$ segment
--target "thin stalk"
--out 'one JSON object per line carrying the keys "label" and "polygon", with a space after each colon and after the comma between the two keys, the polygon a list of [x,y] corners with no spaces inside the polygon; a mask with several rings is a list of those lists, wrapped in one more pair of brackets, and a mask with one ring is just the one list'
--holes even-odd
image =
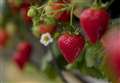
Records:
{"label": "thin stalk", "polygon": [[52,13],[62,12],[68,9],[70,7],[64,7],[66,8],[62,8],[58,10],[48,12],[44,14],[43,15],[43,16],[48,15]]}
{"label": "thin stalk", "polygon": [[54,53],[51,47],[51,45],[49,45],[49,49],[51,50],[52,55],[51,55],[53,59],[53,63],[56,69],[58,74],[63,82],[64,83],[68,83],[68,81],[67,81],[62,73],[62,71],[57,64],[58,64],[55,57]]}
{"label": "thin stalk", "polygon": [[74,25],[72,24],[73,20],[73,13],[74,7],[72,5],[71,9],[70,20],[70,25]]}
{"label": "thin stalk", "polygon": [[45,4],[37,8],[38,10],[43,8],[47,6],[47,4]]}

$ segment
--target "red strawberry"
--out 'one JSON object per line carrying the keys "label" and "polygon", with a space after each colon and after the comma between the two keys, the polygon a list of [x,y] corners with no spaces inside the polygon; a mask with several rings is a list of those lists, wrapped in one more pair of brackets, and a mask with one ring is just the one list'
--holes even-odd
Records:
{"label": "red strawberry", "polygon": [[[54,15],[54,18],[60,21],[66,22],[70,20],[70,12],[66,10],[64,11],[59,11],[60,10],[64,8],[64,6],[62,6],[66,3],[62,2],[51,2],[50,5],[50,10],[53,11],[51,14]],[[58,11],[60,12],[54,12],[57,11]]]}
{"label": "red strawberry", "polygon": [[31,53],[32,48],[31,44],[25,41],[21,42],[17,45],[17,51],[22,52],[20,53],[24,53],[28,55]]}
{"label": "red strawberry", "polygon": [[86,9],[81,13],[80,18],[80,23],[85,32],[89,39],[92,43],[96,43],[101,37],[107,29],[108,27],[109,19],[109,15],[106,10],[101,8],[102,9],[89,8],[87,9]]}
{"label": "red strawberry", "polygon": [[25,66],[28,61],[28,57],[27,59],[26,54],[20,52],[16,52],[13,56],[13,60],[18,67],[22,70]]}
{"label": "red strawberry", "polygon": [[53,33],[56,29],[56,25],[52,24],[46,24],[42,23],[44,24],[40,24],[39,29],[40,33],[48,33],[46,32]]}
{"label": "red strawberry", "polygon": [[26,4],[22,4],[20,9],[20,13],[22,17],[25,22],[26,23],[32,22],[31,21],[31,17],[28,16],[27,13],[29,9],[30,5],[31,4],[24,3]]}
{"label": "red strawberry", "polygon": [[0,47],[6,46],[5,45],[7,42],[8,38],[8,34],[5,30],[1,29],[0,30]]}
{"label": "red strawberry", "polygon": [[28,61],[30,57],[30,55],[32,48],[31,44],[30,44],[27,42],[23,42],[19,43],[17,47],[17,51],[13,56],[13,60],[21,70],[25,67],[25,65]]}
{"label": "red strawberry", "polygon": [[120,28],[117,28],[115,27],[109,31],[104,35],[102,39],[102,43],[105,49],[106,54],[107,54],[106,58],[106,62],[109,70],[113,72],[113,75],[111,76],[115,75],[115,76],[120,78]]}
{"label": "red strawberry", "polygon": [[63,34],[63,35],[59,37],[58,42],[58,47],[59,47],[61,52],[68,63],[75,63],[73,62],[77,59],[81,52],[84,47],[84,44],[85,42],[82,36],[78,35],[68,34]]}

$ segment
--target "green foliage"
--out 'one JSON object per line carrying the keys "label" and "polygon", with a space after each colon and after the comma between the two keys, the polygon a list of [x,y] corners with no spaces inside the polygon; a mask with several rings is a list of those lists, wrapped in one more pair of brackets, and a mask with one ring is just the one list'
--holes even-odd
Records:
{"label": "green foliage", "polygon": [[55,79],[57,76],[56,70],[55,69],[53,65],[49,63],[48,63],[46,67],[43,72],[51,79]]}
{"label": "green foliage", "polygon": [[86,49],[87,49],[85,54],[85,58],[87,67],[95,67],[99,66],[100,63],[101,65],[101,60],[102,62],[101,57],[105,54],[101,53],[103,52],[103,50],[102,46],[98,43],[95,45],[89,45],[91,44],[86,45]]}
{"label": "green foliage", "polygon": [[86,47],[85,51],[81,54],[79,58],[76,62],[76,63],[71,65],[70,67],[69,65],[69,69],[76,69],[80,70],[80,72],[84,75],[89,75],[97,78],[101,78],[104,79],[105,78],[104,71],[102,67],[103,67],[103,63],[104,55],[103,49],[100,43],[95,44],[97,45],[92,45],[87,43],[86,46]]}
{"label": "green foliage", "polygon": [[38,12],[37,7],[38,6],[31,6],[27,14],[28,16],[32,17],[36,16]]}

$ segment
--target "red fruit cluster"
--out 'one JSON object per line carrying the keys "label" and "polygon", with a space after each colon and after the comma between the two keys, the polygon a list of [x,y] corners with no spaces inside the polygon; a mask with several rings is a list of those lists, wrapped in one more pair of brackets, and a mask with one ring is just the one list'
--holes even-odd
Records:
{"label": "red fruit cluster", "polygon": [[32,45],[29,43],[25,41],[24,42],[20,42],[17,46],[17,52],[15,52],[15,54],[13,56],[13,60],[21,70],[24,68],[30,57],[30,56],[32,49]]}
{"label": "red fruit cluster", "polygon": [[[102,7],[102,4],[101,7],[96,6],[97,7],[86,8],[88,9],[83,10],[81,14],[79,20],[80,18],[80,24],[85,33],[90,41],[90,42],[94,44],[101,39],[101,38],[108,28],[109,19],[110,19],[108,12]],[[71,33],[75,33],[73,29],[73,32],[72,29],[68,29],[68,31],[70,30],[71,34],[68,33],[66,34],[61,35],[58,40],[58,46],[60,49],[60,50],[64,57],[68,62],[69,63],[73,63],[77,58],[80,54],[80,53],[84,47],[85,41],[85,39],[80,35],[76,35]],[[70,10],[65,9],[65,8],[68,4],[69,2],[70,4],[71,0],[59,0],[55,2],[49,2],[47,6],[44,8],[46,8],[45,13],[49,15],[46,16],[50,17],[48,16],[52,16],[55,18],[52,18],[52,19],[63,22],[68,22],[70,19]],[[54,32],[56,27],[55,25],[48,24],[42,23],[44,24],[40,24],[39,28],[39,32],[42,33],[46,33],[46,32],[50,33]],[[98,5],[97,3],[95,4]],[[99,5],[100,6],[100,3]]]}
{"label": "red fruit cluster", "polygon": [[[91,43],[93,43],[93,44],[97,42],[99,40],[100,40],[104,33],[108,28],[109,19],[109,15],[105,9],[99,8],[101,9],[91,8],[87,8],[89,9],[85,9],[80,16],[80,23]],[[84,46],[84,38],[83,38],[79,35],[80,36],[74,35],[65,34],[61,36],[60,37],[58,40],[58,45],[62,53],[65,58],[69,63],[73,63],[75,60],[79,55]]]}
{"label": "red fruit cluster", "polygon": [[89,9],[85,9],[80,16],[80,23],[89,40],[93,43],[95,43],[99,40],[100,40],[102,36],[107,29],[108,28],[109,18],[110,18],[109,15],[105,9],[99,9],[91,8],[87,8]]}
{"label": "red fruit cluster", "polygon": [[[60,2],[51,2],[50,4],[50,8],[53,12],[50,14],[54,15],[54,18],[60,21],[65,22],[69,21],[70,19],[70,11],[64,10],[66,11],[59,11],[64,8],[63,4],[64,5],[66,4],[63,2],[58,1]],[[55,11],[56,11],[56,12],[55,13]]]}
{"label": "red fruit cluster", "polygon": [[66,34],[61,35],[58,40],[58,45],[60,49],[61,52],[68,63],[75,63],[73,62],[77,59],[81,52],[84,47],[84,43],[85,43],[84,39],[81,35],[77,35],[69,34],[66,33]]}
{"label": "red fruit cluster", "polygon": [[9,37],[8,34],[5,30],[1,29],[0,30],[0,47],[4,47],[5,46],[7,42]]}

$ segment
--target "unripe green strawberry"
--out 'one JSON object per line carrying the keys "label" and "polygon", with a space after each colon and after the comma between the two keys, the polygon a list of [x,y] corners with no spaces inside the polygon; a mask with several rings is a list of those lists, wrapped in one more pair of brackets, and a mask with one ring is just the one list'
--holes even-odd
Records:
{"label": "unripe green strawberry", "polygon": [[34,6],[33,6],[29,8],[27,15],[31,17],[32,17],[36,16],[38,12],[36,7]]}
{"label": "unripe green strawberry", "polygon": [[37,27],[33,27],[32,30],[33,35],[37,38],[39,38],[41,33],[39,31],[39,26],[35,26]]}

